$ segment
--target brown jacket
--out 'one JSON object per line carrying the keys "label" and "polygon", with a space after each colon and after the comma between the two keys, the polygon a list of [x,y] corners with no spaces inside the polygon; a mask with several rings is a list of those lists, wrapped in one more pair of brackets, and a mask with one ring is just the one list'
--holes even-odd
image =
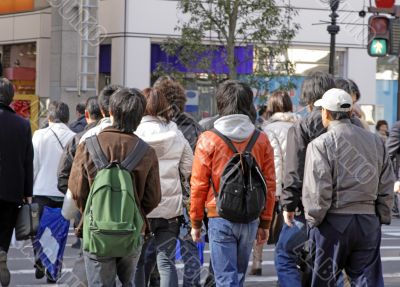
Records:
{"label": "brown jacket", "polygon": [[[146,153],[132,173],[135,179],[138,203],[144,216],[150,213],[153,209],[157,207],[161,199],[160,179],[158,161],[156,154],[153,148],[149,147]],[[73,163],[68,186],[79,209],[83,214],[89,193],[92,184],[96,175],[97,171],[84,142],[78,146]],[[112,127],[108,127],[101,132],[98,136],[101,148],[110,162],[115,161],[121,162],[126,158],[138,141],[138,137],[133,134],[126,134]]]}

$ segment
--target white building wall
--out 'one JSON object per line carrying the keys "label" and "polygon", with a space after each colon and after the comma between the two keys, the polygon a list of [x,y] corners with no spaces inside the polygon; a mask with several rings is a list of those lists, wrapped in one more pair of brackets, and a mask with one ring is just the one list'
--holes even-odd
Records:
{"label": "white building wall", "polygon": [[[177,9],[177,1],[143,0],[102,0],[100,4],[99,16],[100,24],[104,26],[108,32],[108,37],[112,38],[112,83],[124,84],[123,73],[128,73],[125,83],[141,88],[147,86],[150,80],[150,44],[161,40],[169,36],[178,36],[174,28],[183,17]],[[362,25],[367,23],[369,17],[360,18],[358,12],[364,9],[362,0],[346,0],[340,4],[338,22],[347,24],[340,24],[341,30],[336,38],[337,47],[347,51],[347,56],[344,74],[353,79],[359,84],[362,92],[362,103],[375,104],[375,89],[376,59],[369,57],[366,50],[367,27]],[[329,16],[331,12],[326,0],[291,0],[291,5],[296,8],[298,13],[294,20],[300,24],[301,28],[293,41],[293,46],[329,49],[330,37],[327,31],[327,24],[317,25],[324,21],[330,21]],[[123,37],[130,39],[125,42],[128,53],[123,53]],[[278,0],[277,3],[288,3],[288,0]],[[122,65],[125,60],[126,66]]]}

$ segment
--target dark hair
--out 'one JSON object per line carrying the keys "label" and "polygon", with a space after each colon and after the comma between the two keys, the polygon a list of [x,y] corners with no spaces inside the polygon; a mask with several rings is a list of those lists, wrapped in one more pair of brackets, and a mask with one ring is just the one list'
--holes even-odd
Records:
{"label": "dark hair", "polygon": [[140,91],[136,89],[131,89],[123,88],[114,93],[110,100],[109,106],[110,108],[110,112],[113,116],[113,126],[124,133],[132,134],[137,128],[143,116],[146,106],[146,99]]}
{"label": "dark hair", "polygon": [[82,103],[78,103],[76,106],[76,112],[80,113],[78,114],[84,115],[85,111],[86,104],[85,102],[80,102]]}
{"label": "dark hair", "polygon": [[280,112],[283,113],[288,112],[292,112],[293,110],[293,105],[290,97],[288,93],[284,91],[276,91],[269,97],[267,105],[267,109],[269,116],[271,116],[276,113]]}
{"label": "dark hair", "polygon": [[98,98],[96,97],[91,97],[87,99],[85,107],[85,110],[88,111],[90,119],[95,120],[99,120],[103,117],[102,116],[98,102]]}
{"label": "dark hair", "polygon": [[332,120],[336,120],[349,119],[351,118],[351,112],[343,112],[331,111],[327,110],[327,111],[330,115],[332,119]]}
{"label": "dark hair", "polygon": [[14,95],[14,89],[13,85],[8,79],[4,78],[0,78],[0,103],[4,104],[4,105],[8,106],[12,103]]}
{"label": "dark hair", "polygon": [[105,87],[104,87],[102,91],[100,93],[98,98],[98,102],[100,107],[101,112],[107,117],[109,117],[109,103],[111,96],[112,95],[118,90],[123,88],[122,86],[118,85],[109,85]]}
{"label": "dark hair", "polygon": [[145,97],[147,102],[146,106],[145,115],[148,115],[158,117],[156,116],[163,117],[168,123],[171,119],[171,113],[170,106],[165,96],[161,93],[155,88],[146,88],[143,92],[144,97]]}
{"label": "dark hair", "polygon": [[302,88],[301,100],[303,104],[308,105],[313,105],[315,101],[321,98],[325,92],[331,89],[336,87],[334,79],[330,74],[323,72],[318,71],[313,73],[305,79],[303,83]]}
{"label": "dark hair", "polygon": [[376,126],[376,130],[379,131],[380,127],[384,125],[386,125],[388,128],[388,124],[387,121],[383,120],[378,120]]}
{"label": "dark hair", "polygon": [[69,109],[68,105],[60,101],[54,101],[54,100],[50,102],[48,109],[48,119],[50,122],[57,123],[62,123],[67,124],[69,120]]}
{"label": "dark hair", "polygon": [[335,80],[335,84],[337,88],[345,90],[345,91],[351,95],[355,95],[356,99],[357,102],[360,98],[361,97],[359,89],[355,82],[352,80],[350,79],[338,78],[336,79]]}
{"label": "dark hair", "polygon": [[258,112],[258,116],[262,116],[266,111],[267,109],[266,105],[262,105],[259,109]]}
{"label": "dark hair", "polygon": [[254,124],[256,117],[256,111],[253,102],[253,92],[250,87],[246,84],[235,80],[228,80],[219,85],[216,95],[217,106],[218,112],[220,116],[225,116],[235,114],[243,114],[248,116]]}
{"label": "dark hair", "polygon": [[169,104],[170,105],[174,108],[174,112],[177,112],[176,109],[177,108],[179,112],[184,112],[185,105],[187,101],[185,90],[181,84],[175,81],[168,79],[164,79],[156,83],[156,85],[154,85],[155,90],[156,88],[157,93],[162,94],[167,100]]}

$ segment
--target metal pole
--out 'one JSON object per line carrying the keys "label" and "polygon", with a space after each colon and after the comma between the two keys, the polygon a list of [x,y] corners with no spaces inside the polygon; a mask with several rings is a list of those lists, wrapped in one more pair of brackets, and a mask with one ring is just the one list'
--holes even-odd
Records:
{"label": "metal pole", "polygon": [[331,25],[327,26],[327,30],[331,36],[330,49],[329,68],[329,72],[333,77],[335,72],[334,70],[335,62],[335,52],[336,40],[336,36],[340,30],[340,28],[337,24],[337,21],[336,21],[339,16],[336,12],[338,10],[339,6],[339,1],[341,0],[330,0],[330,6],[332,13],[330,14],[331,20]]}
{"label": "metal pole", "polygon": [[397,85],[398,83],[397,100],[397,119],[399,122],[400,118],[400,58],[398,58],[398,81]]}

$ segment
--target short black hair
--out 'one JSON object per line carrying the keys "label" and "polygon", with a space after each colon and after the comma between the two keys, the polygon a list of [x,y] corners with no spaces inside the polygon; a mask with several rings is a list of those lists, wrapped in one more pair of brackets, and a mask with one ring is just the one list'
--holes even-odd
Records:
{"label": "short black hair", "polygon": [[81,102],[77,104],[76,107],[76,112],[77,112],[82,115],[84,115],[85,111],[86,104],[85,102]]}
{"label": "short black hair", "polygon": [[4,104],[4,105],[8,106],[12,103],[14,95],[14,89],[13,85],[8,79],[4,78],[0,78],[0,103]]}
{"label": "short black hair", "polygon": [[329,113],[332,119],[332,120],[336,120],[349,119],[351,118],[351,112],[344,112],[330,111],[328,110]]}
{"label": "short black hair", "polygon": [[123,87],[119,85],[109,85],[105,87],[104,87],[102,91],[100,93],[98,98],[98,102],[100,107],[101,112],[107,117],[109,117],[109,104],[111,96],[112,95],[118,90],[122,89]]}
{"label": "short black hair", "polygon": [[54,100],[50,102],[48,109],[48,119],[50,122],[57,123],[62,123],[67,124],[69,120],[69,109],[68,105],[60,101],[56,101]]}
{"label": "short black hair", "polygon": [[248,116],[254,124],[256,117],[256,110],[253,103],[253,92],[250,87],[245,83],[235,80],[228,80],[219,85],[216,94],[217,108],[220,116],[225,116],[235,114],[243,114]]}
{"label": "short black hair", "polygon": [[348,94],[353,95],[355,95],[357,101],[360,99],[361,95],[358,87],[356,83],[352,80],[350,79],[338,78],[336,79],[335,80],[335,84],[337,88],[345,90]]}
{"label": "short black hair", "polygon": [[301,102],[306,105],[313,105],[315,101],[319,100],[323,95],[327,91],[331,89],[336,87],[334,79],[330,74],[323,72],[318,71],[313,73],[304,80],[302,87]]}
{"label": "short black hair", "polygon": [[99,106],[97,97],[91,97],[87,99],[85,107],[85,110],[88,111],[90,119],[95,120],[99,120],[102,118],[102,114]]}
{"label": "short black hair", "polygon": [[379,131],[380,127],[384,125],[386,125],[388,128],[388,124],[387,121],[383,120],[378,120],[376,126],[376,130]]}
{"label": "short black hair", "polygon": [[124,133],[133,133],[137,128],[140,123],[146,108],[146,100],[143,94],[137,89],[131,89],[123,88],[114,93],[110,100],[110,111],[113,116],[114,121],[113,126],[118,129]]}

